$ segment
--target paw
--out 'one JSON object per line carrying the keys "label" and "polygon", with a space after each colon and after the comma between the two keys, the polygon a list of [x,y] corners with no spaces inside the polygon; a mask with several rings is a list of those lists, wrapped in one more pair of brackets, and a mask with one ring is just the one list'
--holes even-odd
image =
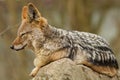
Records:
{"label": "paw", "polygon": [[35,72],[31,72],[29,75],[29,76],[34,77],[35,77],[37,73]]}
{"label": "paw", "polygon": [[37,68],[34,68],[30,74],[29,75],[29,76],[34,77],[35,77],[38,72],[39,68],[35,67]]}

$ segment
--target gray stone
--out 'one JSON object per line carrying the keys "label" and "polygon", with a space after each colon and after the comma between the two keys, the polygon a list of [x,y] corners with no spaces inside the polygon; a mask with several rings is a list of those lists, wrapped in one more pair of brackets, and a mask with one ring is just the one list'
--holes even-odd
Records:
{"label": "gray stone", "polygon": [[98,73],[83,65],[78,65],[74,64],[74,62],[69,59],[64,59],[66,58],[62,59],[52,62],[49,64],[41,68],[40,69],[38,73],[32,80],[120,80],[120,76],[118,75],[112,78],[108,77],[109,76],[103,75]]}

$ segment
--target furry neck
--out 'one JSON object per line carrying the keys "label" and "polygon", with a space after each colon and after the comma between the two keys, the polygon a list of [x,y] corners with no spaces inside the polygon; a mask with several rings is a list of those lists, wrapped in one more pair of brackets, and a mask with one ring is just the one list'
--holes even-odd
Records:
{"label": "furry neck", "polygon": [[50,25],[49,25],[44,29],[44,33],[45,37],[49,38],[58,37],[59,37],[66,34],[66,31],[62,29],[56,28]]}

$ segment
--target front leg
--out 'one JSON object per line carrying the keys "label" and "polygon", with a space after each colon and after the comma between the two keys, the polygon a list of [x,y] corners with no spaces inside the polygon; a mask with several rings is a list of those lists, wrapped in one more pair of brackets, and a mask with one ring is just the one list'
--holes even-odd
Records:
{"label": "front leg", "polygon": [[48,59],[47,57],[41,56],[40,57],[36,57],[34,60],[34,65],[35,67],[30,74],[30,76],[35,77],[41,67],[47,64],[49,60]]}
{"label": "front leg", "polygon": [[35,77],[35,76],[38,72],[40,68],[39,67],[35,67],[29,75],[29,76],[34,77]]}

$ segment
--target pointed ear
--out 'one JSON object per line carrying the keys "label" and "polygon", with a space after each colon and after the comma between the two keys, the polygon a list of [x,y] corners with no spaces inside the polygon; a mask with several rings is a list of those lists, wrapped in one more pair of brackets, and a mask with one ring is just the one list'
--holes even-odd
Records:
{"label": "pointed ear", "polygon": [[28,16],[30,21],[34,21],[32,20],[38,21],[40,19],[41,15],[37,8],[31,3],[29,3],[28,6]]}
{"label": "pointed ear", "polygon": [[27,19],[27,14],[28,10],[27,12],[28,8],[27,6],[24,6],[22,10],[22,19]]}

